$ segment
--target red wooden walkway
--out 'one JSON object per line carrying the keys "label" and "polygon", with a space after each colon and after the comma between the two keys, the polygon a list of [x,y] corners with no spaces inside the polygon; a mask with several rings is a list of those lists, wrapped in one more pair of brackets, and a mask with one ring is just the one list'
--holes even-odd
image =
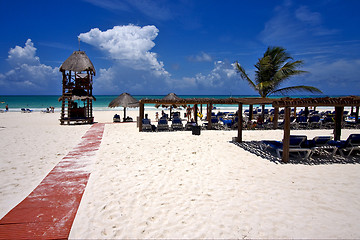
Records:
{"label": "red wooden walkway", "polygon": [[74,219],[90,175],[92,166],[95,160],[95,154],[99,147],[101,142],[105,124],[98,124],[93,125],[82,138],[82,140],[74,150],[68,153],[54,168],[44,179],[34,191],[0,220],[0,239],[64,239],[68,238],[71,228]]}

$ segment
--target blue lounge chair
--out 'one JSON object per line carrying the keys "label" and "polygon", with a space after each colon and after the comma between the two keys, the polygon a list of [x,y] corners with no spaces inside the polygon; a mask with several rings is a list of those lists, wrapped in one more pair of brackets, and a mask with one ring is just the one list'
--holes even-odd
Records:
{"label": "blue lounge chair", "polygon": [[193,126],[197,126],[196,122],[187,122],[185,125],[185,130],[192,130],[193,128]]}
{"label": "blue lounge chair", "polygon": [[174,117],[176,118],[173,118],[171,127],[173,131],[174,130],[183,130],[184,127],[183,126],[181,119],[178,117]]}
{"label": "blue lounge chair", "polygon": [[316,128],[320,128],[321,126],[321,119],[319,115],[313,115],[309,117],[308,123],[308,127],[311,129]]}
{"label": "blue lounge chair", "polygon": [[120,121],[120,116],[117,114],[115,114],[113,118],[113,122],[120,122],[121,120]]}
{"label": "blue lounge chair", "polygon": [[152,131],[152,127],[150,119],[142,119],[142,131]]}
{"label": "blue lounge chair", "polygon": [[[344,141],[329,141],[328,144],[335,147],[334,152],[333,150],[333,154],[334,156],[336,152],[339,151],[340,155],[344,157],[348,157],[353,151],[357,149],[358,151],[360,148],[360,134],[352,134]],[[346,155],[345,156],[345,151],[349,151],[350,152]]]}
{"label": "blue lounge chair", "polygon": [[[300,153],[304,153],[304,160],[308,159],[310,155],[312,150],[310,148],[306,147],[307,136],[301,135],[290,135],[290,139],[289,152],[292,153],[298,153],[301,157]],[[267,146],[264,150],[265,150],[269,147],[275,149],[278,157],[281,158],[281,152],[283,152],[283,143],[279,141],[270,141],[266,140],[262,142]]]}
{"label": "blue lounge chair", "polygon": [[227,119],[219,118],[220,121],[223,122],[223,127],[224,125],[225,129],[229,129],[233,127],[232,126],[234,123],[235,122],[231,119]]}
{"label": "blue lounge chair", "polygon": [[304,144],[308,147],[311,148],[312,151],[309,157],[309,158],[315,153],[321,153],[326,151],[324,150],[332,150],[333,152],[334,147],[329,145],[328,143],[332,140],[332,137],[330,136],[317,136],[312,139],[313,140],[309,140]]}
{"label": "blue lounge chair", "polygon": [[220,129],[221,127],[221,123],[220,123],[218,118],[211,118],[211,121],[212,129]]}
{"label": "blue lounge chair", "polygon": [[157,131],[168,131],[169,129],[168,120],[165,118],[161,118],[158,122]]}
{"label": "blue lounge chair", "polygon": [[308,126],[308,120],[307,122],[308,118],[305,116],[298,116],[296,119],[296,123],[298,123],[299,128],[307,128]]}
{"label": "blue lounge chair", "polygon": [[322,121],[322,126],[327,129],[333,129],[334,127],[335,121],[333,116],[329,115],[327,117],[326,115]]}

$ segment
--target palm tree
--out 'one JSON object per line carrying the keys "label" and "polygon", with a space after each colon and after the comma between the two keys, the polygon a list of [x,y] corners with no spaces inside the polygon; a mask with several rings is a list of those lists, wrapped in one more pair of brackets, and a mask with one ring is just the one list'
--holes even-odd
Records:
{"label": "palm tree", "polygon": [[[298,70],[298,68],[303,64],[303,60],[292,61],[293,59],[286,51],[286,49],[279,47],[268,47],[263,57],[259,59],[255,66],[256,69],[255,74],[255,81],[252,81],[246,73],[244,68],[237,62],[235,62],[236,69],[240,74],[241,78],[249,83],[249,84],[254,90],[258,91],[261,97],[265,98],[272,94],[277,93],[283,94],[288,92],[295,91],[305,91],[313,93],[322,93],[322,91],[315,87],[307,86],[299,85],[301,86],[295,86],[280,88],[280,85],[291,77],[299,74],[307,73],[306,71]],[[265,106],[263,104],[262,109],[263,115]]]}

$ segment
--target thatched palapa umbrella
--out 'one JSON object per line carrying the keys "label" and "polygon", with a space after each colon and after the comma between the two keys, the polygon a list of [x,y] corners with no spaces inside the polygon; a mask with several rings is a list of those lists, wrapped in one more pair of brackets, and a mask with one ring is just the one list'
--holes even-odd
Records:
{"label": "thatched palapa umbrella", "polygon": [[65,61],[62,65],[61,65],[59,70],[62,72],[66,71],[70,71],[70,70],[75,72],[90,71],[95,75],[95,69],[91,61],[88,57],[84,51],[74,51],[72,55],[68,58]]}
{"label": "thatched palapa umbrella", "polygon": [[108,107],[112,108],[122,106],[124,109],[124,121],[126,118],[126,108],[129,107],[139,107],[139,101],[137,100],[129,94],[127,93],[122,93],[122,94],[118,96],[118,97],[111,101]]}
{"label": "thatched palapa umbrella", "polygon": [[[174,93],[170,93],[163,98],[161,99],[166,100],[179,100],[183,99],[179,97]],[[170,119],[171,117],[172,108],[176,108],[180,106],[176,105],[177,104],[163,104],[160,106],[165,107],[170,107]],[[157,108],[161,105],[159,104],[155,105],[155,107]],[[186,108],[186,105],[182,105],[182,106]]]}

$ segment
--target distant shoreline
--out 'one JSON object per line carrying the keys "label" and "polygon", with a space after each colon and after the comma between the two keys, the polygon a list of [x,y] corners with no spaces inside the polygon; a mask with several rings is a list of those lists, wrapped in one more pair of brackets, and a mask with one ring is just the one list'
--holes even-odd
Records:
{"label": "distant shoreline", "polygon": [[[61,102],[58,101],[60,95],[0,95],[0,109],[4,110],[7,103],[11,112],[15,109],[17,111],[21,111],[21,108],[27,108],[31,109],[35,111],[41,111],[52,106],[58,111],[61,106]],[[93,103],[94,110],[103,111],[108,111],[108,104],[118,95],[94,95],[96,99]],[[213,98],[217,99],[233,97],[235,98],[248,97],[260,97],[257,95],[194,95],[178,95],[179,97],[186,98]],[[293,95],[283,96],[275,95],[270,98],[287,97],[297,98],[318,97],[340,97],[346,95]],[[166,95],[134,95],[132,96],[138,100],[148,98],[161,99]],[[233,107],[230,105],[214,105],[221,107]],[[147,104],[148,108],[155,105]]]}

